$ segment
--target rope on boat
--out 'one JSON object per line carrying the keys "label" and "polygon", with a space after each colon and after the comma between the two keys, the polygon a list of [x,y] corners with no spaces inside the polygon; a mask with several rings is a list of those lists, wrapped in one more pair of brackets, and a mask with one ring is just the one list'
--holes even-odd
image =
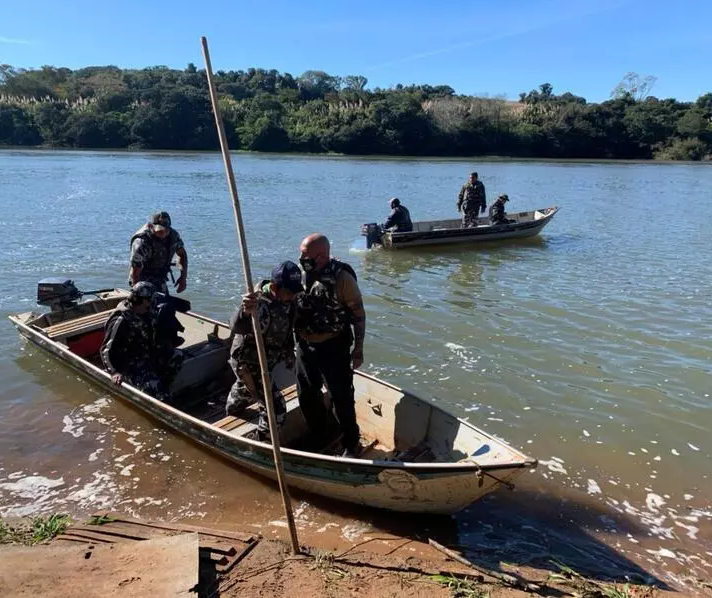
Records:
{"label": "rope on boat", "polygon": [[480,481],[479,485],[482,485],[484,476],[487,476],[494,480],[505,487],[509,490],[514,490],[515,488],[514,483],[501,479],[492,474],[485,470],[475,461],[471,459],[466,459],[476,466],[476,475]]}

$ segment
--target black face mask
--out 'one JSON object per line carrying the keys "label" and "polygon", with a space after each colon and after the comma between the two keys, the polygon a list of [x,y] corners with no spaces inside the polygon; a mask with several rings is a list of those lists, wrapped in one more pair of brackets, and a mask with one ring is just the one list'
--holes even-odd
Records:
{"label": "black face mask", "polygon": [[300,264],[303,269],[305,273],[309,273],[316,269],[317,266],[316,259],[310,258],[301,257],[299,260]]}

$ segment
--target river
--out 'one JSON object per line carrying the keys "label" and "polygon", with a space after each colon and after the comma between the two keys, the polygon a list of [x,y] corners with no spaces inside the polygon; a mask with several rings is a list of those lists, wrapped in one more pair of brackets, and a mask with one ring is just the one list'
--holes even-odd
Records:
{"label": "river", "polygon": [[[369,316],[364,370],[429,397],[541,460],[537,471],[522,478],[516,492],[499,491],[447,522],[423,520],[422,527],[452,525],[459,542],[484,558],[542,565],[552,554],[582,568],[632,570],[678,586],[693,577],[712,578],[712,403],[710,399],[712,250],[707,223],[712,222],[712,167],[688,164],[376,159],[234,154],[234,163],[255,277],[264,276],[278,261],[297,258],[300,239],[314,230],[328,234],[333,254],[355,266]],[[3,233],[0,268],[0,514],[8,516],[62,511],[80,515],[107,508],[149,517],[202,520],[205,524],[250,524],[272,535],[284,534],[276,488],[217,459],[171,434],[22,342],[5,316],[33,308],[39,278],[66,274],[83,290],[126,285],[128,239],[153,211],[166,209],[185,241],[191,262],[186,296],[197,311],[226,320],[244,289],[235,226],[219,154],[28,151],[0,151],[0,221]],[[515,212],[557,204],[562,210],[536,240],[473,250],[458,248],[366,252],[359,225],[386,218],[389,197],[398,195],[415,220],[454,217],[457,192],[471,170],[477,170],[491,200],[505,191]],[[300,528],[314,536],[331,531],[349,541],[386,528],[417,536],[414,520],[298,496],[295,500]]]}

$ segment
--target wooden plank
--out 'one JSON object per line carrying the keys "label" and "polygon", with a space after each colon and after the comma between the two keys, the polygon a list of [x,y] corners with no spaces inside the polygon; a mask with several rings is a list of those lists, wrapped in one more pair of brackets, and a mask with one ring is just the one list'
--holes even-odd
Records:
{"label": "wooden plank", "polygon": [[113,310],[106,310],[103,311],[60,322],[45,329],[46,331],[50,332],[67,328],[72,328],[86,324],[92,324],[103,321],[108,319],[113,312]]}
{"label": "wooden plank", "polygon": [[67,533],[72,534],[87,534],[95,536],[100,535],[119,540],[123,539],[128,540],[146,540],[157,536],[158,534],[135,528],[135,526],[117,525],[110,523],[96,526],[73,526],[67,529]]}
{"label": "wooden plank", "polygon": [[67,321],[48,327],[44,329],[47,334],[50,338],[56,338],[62,336],[70,336],[76,333],[85,332],[89,332],[104,326],[113,312],[112,309]]}
{"label": "wooden plank", "polygon": [[170,524],[150,521],[145,521],[132,518],[118,513],[108,512],[102,512],[91,515],[95,517],[107,516],[116,522],[120,522],[132,525],[181,532],[195,532],[203,535],[221,538],[225,538],[242,542],[250,542],[260,538],[252,534],[247,534],[238,532],[214,529],[195,525],[175,523]]}
{"label": "wooden plank", "polygon": [[[75,540],[86,542],[99,542],[112,544],[122,540],[121,539],[98,533],[88,531],[78,530],[71,528],[69,528],[58,538],[64,540]],[[124,538],[124,541],[129,541],[128,539]]]}

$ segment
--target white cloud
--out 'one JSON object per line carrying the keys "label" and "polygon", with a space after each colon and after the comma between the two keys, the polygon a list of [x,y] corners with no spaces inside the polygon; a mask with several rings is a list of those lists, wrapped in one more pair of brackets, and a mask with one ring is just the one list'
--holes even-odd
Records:
{"label": "white cloud", "polygon": [[0,35],[0,43],[8,44],[23,45],[31,45],[37,42],[33,41],[19,38],[11,38],[4,36]]}

